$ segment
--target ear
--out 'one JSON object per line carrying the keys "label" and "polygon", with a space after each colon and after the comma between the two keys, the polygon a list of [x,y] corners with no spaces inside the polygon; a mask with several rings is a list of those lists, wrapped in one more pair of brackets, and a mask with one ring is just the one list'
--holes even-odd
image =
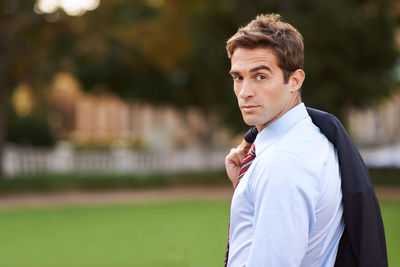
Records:
{"label": "ear", "polygon": [[290,91],[292,93],[299,91],[302,85],[305,78],[305,73],[302,69],[298,69],[292,73],[289,79]]}

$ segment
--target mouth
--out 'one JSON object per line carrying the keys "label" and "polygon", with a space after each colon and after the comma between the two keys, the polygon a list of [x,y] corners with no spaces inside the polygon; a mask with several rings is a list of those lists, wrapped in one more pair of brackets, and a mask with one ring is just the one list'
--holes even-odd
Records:
{"label": "mouth", "polygon": [[245,112],[250,112],[254,110],[260,106],[258,105],[242,105],[241,104],[240,109]]}

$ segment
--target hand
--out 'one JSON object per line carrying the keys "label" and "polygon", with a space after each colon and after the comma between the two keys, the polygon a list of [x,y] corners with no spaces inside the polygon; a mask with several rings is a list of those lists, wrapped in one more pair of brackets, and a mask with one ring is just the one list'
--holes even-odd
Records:
{"label": "hand", "polygon": [[239,175],[242,163],[251,146],[251,143],[248,143],[243,139],[241,143],[238,147],[234,148],[232,148],[227,156],[226,155],[225,161],[225,165],[227,174],[233,185],[235,189],[237,184],[237,179]]}

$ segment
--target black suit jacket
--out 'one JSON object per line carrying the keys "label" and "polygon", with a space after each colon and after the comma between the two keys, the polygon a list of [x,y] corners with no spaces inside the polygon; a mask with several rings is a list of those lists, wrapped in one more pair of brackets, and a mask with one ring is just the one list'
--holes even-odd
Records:
{"label": "black suit jacket", "polygon": [[[339,244],[335,267],[369,266],[374,267],[388,266],[384,228],[379,205],[366,167],[358,151],[345,130],[343,126],[337,118],[330,114],[316,109],[306,108],[313,122],[337,149],[341,176],[343,199],[343,213],[345,228]],[[254,126],[246,133],[245,138],[247,142],[252,144],[257,134],[257,130]]]}

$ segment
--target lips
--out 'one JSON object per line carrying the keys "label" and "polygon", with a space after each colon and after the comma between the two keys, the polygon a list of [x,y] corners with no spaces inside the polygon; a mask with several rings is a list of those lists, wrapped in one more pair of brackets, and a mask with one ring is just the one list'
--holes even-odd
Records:
{"label": "lips", "polygon": [[258,105],[252,105],[246,104],[248,105],[242,105],[240,106],[241,110],[246,112],[250,112],[254,110],[260,106]]}

